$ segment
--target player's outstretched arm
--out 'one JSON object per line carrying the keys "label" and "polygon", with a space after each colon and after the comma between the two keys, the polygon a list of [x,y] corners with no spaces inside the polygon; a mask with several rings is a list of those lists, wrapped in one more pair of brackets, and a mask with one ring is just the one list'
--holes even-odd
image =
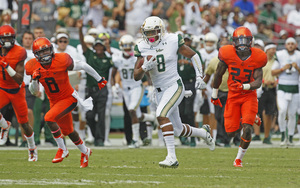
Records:
{"label": "player's outstretched arm", "polygon": [[142,79],[145,73],[146,72],[142,69],[143,61],[144,60],[142,56],[138,57],[138,58],[135,64],[134,73],[134,80],[137,81]]}
{"label": "player's outstretched arm", "polygon": [[104,77],[103,77],[96,72],[91,66],[84,62],[80,61],[73,61],[73,62],[68,68],[68,70],[78,71],[79,70],[83,70],[85,71],[91,76],[97,80],[99,88],[99,89],[103,88],[106,84],[107,82]]}

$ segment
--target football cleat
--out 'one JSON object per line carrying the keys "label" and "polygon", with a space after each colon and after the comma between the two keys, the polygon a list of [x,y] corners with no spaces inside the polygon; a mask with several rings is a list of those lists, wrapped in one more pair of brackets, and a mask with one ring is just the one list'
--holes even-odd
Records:
{"label": "football cleat", "polygon": [[29,162],[33,161],[37,161],[38,159],[37,147],[33,148],[35,149],[29,149],[28,152],[29,156],[28,161],[31,161]]}
{"label": "football cleat", "polygon": [[130,148],[139,148],[140,146],[138,142],[139,141],[132,140],[131,144],[127,147]]}
{"label": "football cleat", "polygon": [[281,141],[280,146],[286,146],[287,144],[287,139],[283,139],[285,140]]}
{"label": "football cleat", "polygon": [[160,162],[159,161],[159,166],[165,168],[177,168],[179,166],[179,162],[177,161],[178,160],[171,157],[169,157],[167,156],[165,160]]}
{"label": "football cleat", "polygon": [[209,125],[208,124],[204,124],[202,127],[205,131],[206,129],[206,136],[205,141],[211,151],[215,150],[215,143],[213,139],[210,134],[211,129]]}
{"label": "football cleat", "polygon": [[7,141],[9,131],[11,124],[11,122],[7,121],[8,127],[4,129],[4,128],[1,129],[0,138],[0,145],[5,145],[5,144]]}
{"label": "football cleat", "polygon": [[233,162],[234,167],[243,167],[242,162],[240,159],[235,159],[234,164]]}
{"label": "football cleat", "polygon": [[64,151],[63,149],[59,148],[54,159],[53,158],[52,163],[58,163],[63,161],[63,159],[68,157],[69,155],[69,151],[67,150]]}
{"label": "football cleat", "polygon": [[88,162],[90,155],[91,157],[92,151],[90,148],[87,148],[87,153],[85,154],[81,153],[81,159],[80,164],[81,162],[80,168],[84,168],[88,166]]}

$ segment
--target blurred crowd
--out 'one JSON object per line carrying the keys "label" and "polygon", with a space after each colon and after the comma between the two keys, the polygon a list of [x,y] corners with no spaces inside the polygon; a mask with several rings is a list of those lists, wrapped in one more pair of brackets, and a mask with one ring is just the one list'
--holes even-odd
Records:
{"label": "blurred crowd", "polygon": [[[230,43],[230,38],[234,30],[241,25],[250,29],[254,37],[253,44],[268,53],[269,48],[264,48],[274,42],[276,51],[286,49],[286,42],[289,37],[293,37],[299,46],[300,42],[300,0],[275,0],[271,1],[265,0],[32,0],[32,8],[31,25],[32,39],[42,36],[49,38],[55,47],[55,52],[68,52],[74,60],[86,61],[81,48],[78,24],[82,24],[82,30],[84,37],[84,42],[92,47],[98,37],[104,41],[107,55],[115,53],[120,49],[119,40],[125,34],[131,35],[137,42],[142,39],[140,28],[146,18],[152,15],[160,17],[164,22],[168,32],[181,34],[190,47],[198,51],[203,58],[204,68],[216,57],[219,46]],[[209,90],[197,94],[200,101],[193,110],[196,115],[195,121],[215,125],[213,136],[219,146],[230,146],[228,142],[224,140],[221,134],[225,134],[218,130],[213,110],[207,97]],[[266,134],[263,143],[272,145],[271,138],[272,134],[280,133],[277,118],[278,110],[272,109],[271,114],[261,107],[259,116],[263,119],[263,126],[255,128],[255,134],[253,140],[260,140],[260,132],[265,131],[264,121],[268,124]],[[2,0],[0,5],[1,25],[11,25],[15,27],[18,19],[18,0]],[[34,126],[41,123],[41,112],[47,110],[47,102],[42,92],[38,103],[31,106],[34,116]],[[16,36],[18,43],[24,47],[30,49],[30,43],[24,38],[27,31],[17,31],[23,35]],[[272,87],[265,82],[262,89],[258,91],[260,97],[262,92],[276,88],[276,76],[273,77]],[[97,146],[109,145],[109,124],[107,130],[104,142]],[[85,124],[74,118],[77,129],[85,129]],[[195,140],[181,140],[183,144],[189,144],[195,147]],[[46,141],[55,144],[49,132],[47,134]],[[93,133],[88,129],[87,134],[87,140],[92,140]],[[275,55],[275,51],[268,56],[273,63]],[[294,132],[300,132],[300,123]],[[125,142],[130,143],[130,135]],[[270,115],[269,120],[263,115]],[[199,113],[203,118],[199,121]],[[290,132],[288,136],[292,136],[295,134]],[[35,141],[39,144],[39,137]],[[270,103],[276,103],[276,99]],[[111,123],[107,119],[106,124]],[[272,67],[268,67],[271,71]]]}

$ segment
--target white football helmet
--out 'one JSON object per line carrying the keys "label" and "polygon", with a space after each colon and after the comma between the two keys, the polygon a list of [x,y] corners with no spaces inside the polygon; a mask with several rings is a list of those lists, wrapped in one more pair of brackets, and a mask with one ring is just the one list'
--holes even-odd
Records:
{"label": "white football helmet", "polygon": [[[211,32],[210,32],[206,34],[204,38],[204,48],[208,51],[212,51],[216,49],[217,47],[218,38],[217,35]],[[208,42],[213,42],[213,44],[214,45],[210,46],[206,44]]]}
{"label": "white football helmet", "polygon": [[164,23],[159,17],[155,16],[151,16],[151,17],[146,18],[142,26],[141,27],[141,32],[145,41],[151,46],[157,46],[160,42],[165,33],[165,28]]}
{"label": "white football helmet", "polygon": [[121,37],[119,42],[119,46],[121,50],[125,56],[131,56],[135,53],[133,53],[134,49],[135,41],[134,43],[134,38],[130,35],[126,34]]}

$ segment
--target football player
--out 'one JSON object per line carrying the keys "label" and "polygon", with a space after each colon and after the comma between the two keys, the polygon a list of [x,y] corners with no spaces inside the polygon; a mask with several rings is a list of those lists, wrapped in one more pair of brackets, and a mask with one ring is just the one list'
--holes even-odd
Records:
{"label": "football player", "polygon": [[[26,50],[22,47],[15,44],[15,38],[16,36],[15,31],[10,25],[4,25],[0,27],[0,68],[1,68],[0,75],[0,109],[7,105],[7,104],[11,103],[13,107],[18,121],[21,125],[21,127],[24,131],[24,134],[28,144],[29,152],[28,150],[29,156],[28,161],[37,161],[38,159],[37,149],[34,140],[34,133],[32,128],[28,122],[28,110],[26,101],[25,96],[25,83],[23,82],[24,74],[24,62],[27,56]],[[0,112],[0,125],[1,129],[0,138],[0,145],[4,145],[7,140],[9,130],[11,123],[5,120]]]}
{"label": "football player", "polygon": [[155,121],[155,116],[151,114],[142,113],[140,108],[140,104],[144,93],[144,88],[141,80],[137,81],[134,80],[133,75],[134,66],[137,59],[134,55],[134,38],[130,35],[125,35],[120,38],[119,46],[123,54],[117,54],[112,56],[112,60],[115,66],[112,71],[112,79],[113,83],[112,89],[113,95],[117,95],[119,89],[119,85],[113,81],[117,70],[119,71],[122,83],[122,91],[127,108],[129,111],[132,123],[132,136],[133,134],[132,142],[129,146],[129,148],[138,148],[139,146],[138,140],[140,136],[139,133],[140,121]]}
{"label": "football player", "polygon": [[135,56],[138,57],[134,71],[134,79],[139,80],[143,78],[145,72],[149,73],[151,79],[155,90],[155,98],[157,105],[156,116],[162,130],[168,153],[166,159],[158,163],[162,167],[169,167],[176,168],[179,164],[175,153],[174,136],[195,137],[200,137],[205,140],[211,150],[215,150],[215,144],[210,134],[210,125],[204,125],[201,129],[189,126],[188,124],[183,124],[180,119],[178,106],[184,97],[185,91],[181,78],[178,73],[177,66],[178,52],[186,57],[191,59],[196,73],[196,82],[195,87],[199,89],[204,89],[206,86],[202,78],[202,67],[199,55],[184,44],[184,41],[181,35],[166,33],[163,21],[158,17],[152,16],[147,18],[146,18],[141,28],[141,30],[144,40],[140,41],[135,47]]}
{"label": "football player", "polygon": [[229,75],[227,83],[229,91],[228,92],[228,97],[225,108],[224,116],[225,122],[224,122],[226,133],[227,131],[228,136],[233,137],[240,132],[240,119],[242,118],[241,140],[237,156],[233,164],[236,167],[242,167],[242,160],[251,141],[252,129],[252,125],[254,124],[258,110],[258,105],[256,89],[260,87],[262,83],[262,68],[267,64],[267,55],[260,49],[251,47],[253,38],[251,31],[245,27],[238,27],[233,34],[233,45],[226,45],[220,48],[218,56],[220,60],[214,77],[211,101],[214,105],[218,105],[222,108],[222,105],[218,97],[218,89],[222,81],[222,76],[228,68]]}
{"label": "football player", "polygon": [[51,131],[57,143],[59,148],[55,157],[51,162],[56,163],[62,162],[64,158],[68,157],[69,153],[64,143],[62,134],[69,137],[81,152],[81,163],[80,168],[87,167],[89,158],[92,153],[91,149],[86,147],[76,131],[73,128],[73,122],[71,112],[77,106],[77,102],[82,103],[80,104],[88,110],[93,108],[92,102],[90,98],[84,101],[79,97],[77,92],[72,87],[69,81],[68,72],[69,71],[85,70],[90,75],[95,78],[98,82],[99,89],[102,89],[106,85],[107,81],[102,77],[91,67],[87,64],[79,61],[74,62],[72,58],[66,53],[54,53],[53,47],[51,43],[47,38],[42,37],[36,39],[33,43],[32,50],[36,58],[29,60],[25,66],[27,76],[28,75],[32,75],[32,81],[30,82],[29,89],[32,94],[36,94],[39,90],[38,82],[40,82],[44,87],[50,103],[50,110],[46,113],[44,118],[46,123]]}

